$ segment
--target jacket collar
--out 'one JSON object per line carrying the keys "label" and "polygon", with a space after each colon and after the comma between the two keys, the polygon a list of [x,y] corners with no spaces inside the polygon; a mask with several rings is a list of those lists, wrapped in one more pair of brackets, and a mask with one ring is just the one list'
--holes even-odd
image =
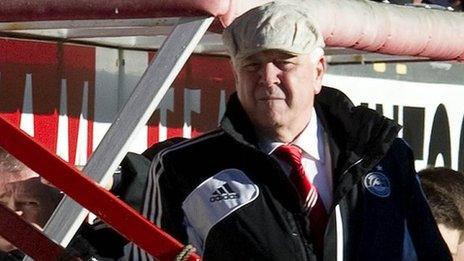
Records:
{"label": "jacket collar", "polygon": [[241,105],[238,98],[237,93],[233,93],[230,97],[226,107],[226,110],[220,124],[221,128],[230,135],[236,140],[244,144],[252,147],[257,149],[258,143],[258,139],[255,132],[251,121]]}
{"label": "jacket collar", "polygon": [[339,91],[328,87],[323,87],[321,93],[316,96],[315,108],[328,135],[332,164],[332,172],[334,193],[333,196],[334,207],[356,183],[357,184],[362,177],[375,166],[388,151],[401,127],[395,122],[366,107],[361,106],[355,107],[346,95]]}
{"label": "jacket collar", "polygon": [[347,167],[363,157],[376,158],[382,157],[388,150],[401,127],[395,122],[379,114],[375,111],[363,106],[354,106],[350,99],[343,93],[335,89],[327,87],[323,87],[321,93],[316,96],[315,103],[315,108],[323,125],[329,136],[333,159],[334,167],[342,169]]}
{"label": "jacket collar", "polygon": [[[353,153],[360,157],[367,155],[372,156],[376,156],[385,154],[396,136],[401,127],[396,123],[372,110],[362,106],[355,107],[349,98],[341,92],[335,89],[327,87],[323,87],[321,93],[316,96],[315,103],[316,112],[325,130],[337,146],[337,150],[345,154],[349,152]],[[236,93],[233,93],[229,100],[226,111],[220,125],[226,132],[238,141],[252,147],[257,148],[258,140],[252,124],[240,103]]]}

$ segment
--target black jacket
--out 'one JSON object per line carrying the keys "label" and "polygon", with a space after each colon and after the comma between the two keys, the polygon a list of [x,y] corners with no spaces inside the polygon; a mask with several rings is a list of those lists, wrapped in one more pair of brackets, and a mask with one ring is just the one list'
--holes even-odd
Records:
{"label": "black jacket", "polygon": [[[230,100],[223,120],[219,129],[191,140],[174,145],[158,154],[152,165],[143,212],[152,221],[181,241],[195,245],[206,260],[315,260],[308,220],[301,211],[296,191],[275,159],[256,148],[257,140],[251,123],[234,94]],[[451,260],[449,252],[440,235],[417,180],[411,150],[401,139],[395,138],[400,128],[396,123],[364,107],[355,107],[343,93],[324,87],[322,92],[316,96],[315,109],[327,133],[332,162],[333,190],[333,206],[329,212],[329,222],[325,233],[324,260],[413,260],[416,254],[419,260]]]}

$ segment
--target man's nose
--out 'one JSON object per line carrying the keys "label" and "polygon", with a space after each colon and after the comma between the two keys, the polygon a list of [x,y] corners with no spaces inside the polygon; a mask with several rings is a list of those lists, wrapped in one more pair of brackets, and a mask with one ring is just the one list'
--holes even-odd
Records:
{"label": "man's nose", "polygon": [[269,62],[262,65],[259,71],[260,81],[261,84],[265,84],[266,86],[270,86],[274,84],[279,84],[280,82],[279,76],[280,70],[271,62]]}

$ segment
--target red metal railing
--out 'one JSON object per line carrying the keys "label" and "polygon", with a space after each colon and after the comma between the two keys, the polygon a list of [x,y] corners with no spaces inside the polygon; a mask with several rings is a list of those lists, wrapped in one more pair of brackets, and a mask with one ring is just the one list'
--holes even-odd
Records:
{"label": "red metal railing", "polygon": [[[173,260],[182,251],[184,246],[172,237],[147,220],[126,204],[106,190],[102,188],[89,178],[81,174],[78,170],[49,151],[37,143],[30,137],[17,128],[0,116],[0,146],[2,147],[25,164],[75,200],[89,210],[98,216],[122,234],[129,240],[133,242],[150,254],[162,260]],[[189,256],[188,260],[198,260],[201,258],[193,253]]]}
{"label": "red metal railing", "polygon": [[0,204],[0,234],[11,243],[20,249],[26,254],[36,260],[42,261],[43,260],[77,260],[79,259],[68,256],[64,248],[47,238],[40,230],[24,220],[13,211],[6,207]]}

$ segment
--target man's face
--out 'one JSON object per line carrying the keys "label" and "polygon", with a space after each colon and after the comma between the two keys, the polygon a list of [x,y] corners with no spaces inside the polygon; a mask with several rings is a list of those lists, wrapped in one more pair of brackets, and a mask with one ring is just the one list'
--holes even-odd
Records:
{"label": "man's face", "polygon": [[[29,170],[24,170],[20,173],[14,173],[4,172],[0,173],[0,203],[15,211],[19,215],[23,217],[27,221],[39,227],[43,227],[62,197],[59,190],[50,186],[43,184],[37,174]],[[0,250],[9,251],[14,249],[14,247],[2,238],[0,236]]]}
{"label": "man's face", "polygon": [[324,72],[324,60],[321,59],[317,62],[311,61],[311,54],[295,56],[279,51],[272,50],[257,53],[243,60],[234,62],[235,74],[237,83],[236,87],[239,100],[253,123],[259,130],[263,131],[275,130],[281,128],[287,128],[292,125],[296,125],[304,127],[308,123],[314,100],[314,96],[320,92],[321,86],[322,76]]}

